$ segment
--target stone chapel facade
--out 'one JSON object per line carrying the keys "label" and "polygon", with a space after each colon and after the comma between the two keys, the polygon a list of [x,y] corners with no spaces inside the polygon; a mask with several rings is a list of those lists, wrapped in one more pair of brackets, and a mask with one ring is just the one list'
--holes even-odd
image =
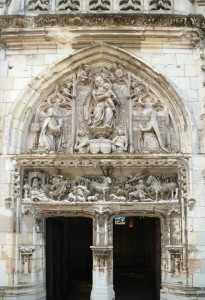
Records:
{"label": "stone chapel facade", "polygon": [[[55,242],[50,242],[58,225],[49,226],[49,221],[79,218],[89,218],[92,222],[92,242],[89,246],[92,257],[92,282],[89,300],[117,300],[113,283],[114,260],[116,255],[121,263],[120,250],[115,252],[113,221],[116,217],[153,219],[159,224],[158,239],[154,240],[158,245],[154,271],[156,293],[153,300],[205,300],[205,97],[205,0],[29,0],[0,0],[1,47],[0,52],[0,245],[0,299],[50,300],[67,299],[61,292],[57,293],[52,275],[58,269],[49,260],[58,250],[58,239],[62,232],[58,231]],[[49,248],[52,243],[54,250],[52,256]]]}

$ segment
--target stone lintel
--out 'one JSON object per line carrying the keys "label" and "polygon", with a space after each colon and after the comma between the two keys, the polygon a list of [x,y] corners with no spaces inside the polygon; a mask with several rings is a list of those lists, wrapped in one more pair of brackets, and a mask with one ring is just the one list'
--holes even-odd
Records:
{"label": "stone lintel", "polygon": [[[73,49],[80,49],[90,46],[93,42],[104,42],[108,44],[122,48],[134,48],[138,49],[147,47],[158,48],[162,43],[168,48],[175,48],[179,47],[185,49],[196,47],[200,42],[202,34],[201,29],[197,28],[171,26],[169,27],[165,26],[161,27],[159,23],[155,28],[148,26],[133,26],[133,25],[125,27],[121,31],[120,26],[117,30],[115,27],[109,29],[104,27],[99,28],[98,25],[91,29],[89,27],[85,28],[81,27],[77,29],[73,27],[69,28],[58,28],[57,32],[51,27],[45,27],[37,28],[33,27],[17,28],[3,28],[1,40],[8,49],[26,49],[47,48],[51,49],[56,48],[56,43],[61,43],[66,44],[70,39]],[[98,35],[95,34],[97,29]]]}

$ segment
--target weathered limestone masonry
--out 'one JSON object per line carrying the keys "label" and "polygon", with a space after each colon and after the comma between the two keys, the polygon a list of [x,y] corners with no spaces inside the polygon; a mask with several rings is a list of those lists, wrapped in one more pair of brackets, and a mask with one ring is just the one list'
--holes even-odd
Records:
{"label": "weathered limestone masonry", "polygon": [[45,221],[47,217],[66,216],[85,216],[93,219],[93,269],[92,300],[115,300],[113,284],[113,253],[112,222],[115,215],[156,217],[160,219],[162,239],[161,246],[161,279],[160,300],[205,300],[205,98],[205,0],[199,0],[97,0],[1,0],[0,7],[1,47],[0,52],[0,258],[0,299],[46,299],[45,232]]}

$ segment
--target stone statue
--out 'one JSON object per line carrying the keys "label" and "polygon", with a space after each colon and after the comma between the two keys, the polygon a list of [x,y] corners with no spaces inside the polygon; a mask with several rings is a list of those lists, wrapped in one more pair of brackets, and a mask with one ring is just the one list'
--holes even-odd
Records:
{"label": "stone statue", "polygon": [[113,91],[110,89],[110,85],[106,85],[102,76],[97,76],[95,79],[94,89],[93,89],[91,97],[85,107],[85,119],[89,125],[93,128],[100,127],[104,127],[113,128],[114,124],[115,117],[114,115],[115,107],[117,100],[116,101],[117,98]]}
{"label": "stone statue", "polygon": [[41,189],[40,188],[40,184],[41,186],[40,181],[37,177],[34,177],[32,183],[32,189],[37,190]]}
{"label": "stone statue", "polygon": [[111,87],[109,83],[105,83],[103,86],[103,87],[105,90],[109,95],[110,96],[106,98],[105,103],[105,108],[110,107],[115,113],[115,106],[114,101],[119,104],[119,102],[115,94],[111,89]]}
{"label": "stone statue", "polygon": [[145,191],[146,187],[143,180],[139,180],[137,185],[135,187],[135,191],[129,193],[129,200],[132,201],[133,199],[136,200],[140,201],[145,199],[147,196],[148,198],[148,196]]}
{"label": "stone statue", "polygon": [[42,127],[39,137],[39,145],[38,143],[39,148],[45,150],[46,152],[53,151],[57,151],[57,152],[61,150],[62,142],[62,125],[60,121],[57,117],[52,106],[50,106],[47,111],[47,116],[44,121]]}
{"label": "stone statue", "polygon": [[53,200],[56,200],[61,201],[64,196],[65,196],[67,189],[67,180],[64,180],[63,176],[62,175],[58,175],[52,179],[51,192],[50,190],[49,194]]}
{"label": "stone statue", "polygon": [[88,65],[82,65],[84,66],[80,66],[78,70],[77,78],[79,83],[85,84],[90,79],[89,76],[89,71],[90,69]]}
{"label": "stone statue", "polygon": [[89,151],[89,144],[90,142],[87,136],[85,136],[84,132],[80,130],[79,130],[77,134],[76,142],[75,146],[75,150],[79,152],[80,153],[88,153]]}
{"label": "stone statue", "polygon": [[72,102],[74,97],[75,97],[71,91],[72,89],[72,83],[69,81],[61,83],[58,87],[58,92],[64,97],[65,101],[70,102]]}
{"label": "stone statue", "polygon": [[143,102],[139,98],[139,102],[144,106],[143,113],[144,117],[149,120],[148,121],[144,127],[141,123],[139,126],[141,132],[140,145],[141,151],[151,153],[155,152],[159,152],[162,150],[166,152],[171,152],[164,145],[162,139],[157,118],[157,111],[153,108],[154,102],[156,100],[152,99],[148,94],[144,98]]}
{"label": "stone statue", "polygon": [[68,196],[68,197],[70,201],[74,201],[85,202],[87,198],[88,195],[90,195],[90,191],[88,190],[86,186],[82,185],[77,185],[77,187],[74,183],[71,187],[71,191]]}
{"label": "stone statue", "polygon": [[177,183],[173,181],[167,182],[162,182],[156,177],[152,175],[150,175],[147,180],[148,188],[147,187],[147,192],[150,196],[151,197],[155,197],[155,201],[161,200],[161,199],[164,200],[164,196],[166,196],[167,200],[176,200],[178,196],[178,190]]}
{"label": "stone statue", "polygon": [[128,141],[124,131],[122,130],[118,130],[118,134],[117,135],[112,141],[112,148],[113,152],[119,153],[123,153],[123,152],[127,151],[128,143]]}

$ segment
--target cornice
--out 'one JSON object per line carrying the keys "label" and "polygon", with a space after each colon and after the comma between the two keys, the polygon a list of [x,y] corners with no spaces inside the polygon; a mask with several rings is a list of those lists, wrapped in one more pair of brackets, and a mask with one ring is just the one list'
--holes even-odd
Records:
{"label": "cornice", "polygon": [[[1,41],[7,48],[24,49],[35,49],[41,47],[46,49],[49,43],[49,48],[56,48],[56,43],[68,44],[68,40],[74,49],[81,49],[89,46],[95,41],[104,42],[122,48],[134,48],[147,47],[158,48],[163,41],[167,48],[179,47],[183,49],[197,47],[201,47],[203,38],[205,34],[205,18],[201,15],[192,15],[156,14],[101,14],[97,16],[92,14],[71,14],[73,15],[63,14],[58,15],[50,14],[42,14],[37,16],[23,16],[25,15],[0,16]],[[58,27],[58,32],[55,31]]]}
{"label": "cornice", "polygon": [[75,14],[70,15],[66,14],[62,14],[58,15],[54,14],[46,14],[35,16],[31,16],[29,17],[21,15],[4,16],[0,16],[0,28],[8,29],[11,28],[21,28],[54,27],[69,27],[78,28],[79,26],[83,27],[88,27],[92,26],[97,27],[102,27],[106,26],[115,27],[123,26],[148,27],[182,27],[199,28],[203,32],[205,32],[205,20],[204,16],[200,15],[191,15],[159,14],[127,14],[129,15],[121,14],[102,14],[97,16],[92,14],[86,14]]}

